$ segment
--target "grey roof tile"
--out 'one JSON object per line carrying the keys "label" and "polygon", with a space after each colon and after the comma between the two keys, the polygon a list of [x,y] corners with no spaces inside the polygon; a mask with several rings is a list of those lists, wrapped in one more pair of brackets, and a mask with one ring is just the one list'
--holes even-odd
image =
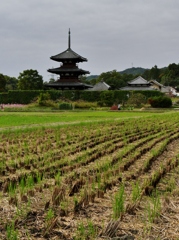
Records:
{"label": "grey roof tile", "polygon": [[146,80],[140,76],[136,78],[129,82],[127,83],[130,85],[135,85],[139,84],[150,85],[150,83]]}
{"label": "grey roof tile", "polygon": [[109,90],[110,86],[106,83],[102,81],[100,82],[99,82],[95,85],[94,86],[91,90],[90,88],[90,91],[100,91]]}
{"label": "grey roof tile", "polygon": [[56,55],[50,57],[51,59],[56,61],[60,62],[67,59],[71,59],[78,60],[78,62],[88,61],[87,60],[87,59],[81,56],[75,52],[70,48],[69,48],[63,52]]}

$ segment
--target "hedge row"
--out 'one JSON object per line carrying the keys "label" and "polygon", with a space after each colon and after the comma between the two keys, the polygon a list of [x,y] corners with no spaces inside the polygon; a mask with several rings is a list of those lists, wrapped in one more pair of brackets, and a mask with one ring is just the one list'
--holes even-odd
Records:
{"label": "hedge row", "polygon": [[[49,93],[52,100],[63,99],[68,99],[72,101],[82,100],[90,102],[98,102],[102,104],[100,105],[106,104],[104,105],[110,106],[114,103],[121,103],[125,101],[127,101],[128,97],[134,92],[130,91],[122,91],[118,90],[110,91],[75,91],[70,90],[66,91],[54,90],[46,90],[48,91],[40,90],[12,90],[6,93],[0,93],[0,103],[3,104],[8,104],[6,103],[13,104],[15,103],[20,104],[29,104],[43,92],[47,92]],[[146,98],[147,99],[154,96],[163,96],[163,93],[162,93],[158,91],[135,91],[135,93],[142,93]]]}

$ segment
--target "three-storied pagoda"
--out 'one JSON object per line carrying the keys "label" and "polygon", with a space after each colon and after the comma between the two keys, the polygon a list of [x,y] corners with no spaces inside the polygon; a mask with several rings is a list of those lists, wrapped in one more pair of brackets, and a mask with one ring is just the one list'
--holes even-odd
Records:
{"label": "three-storied pagoda", "polygon": [[48,69],[47,71],[53,74],[55,74],[59,75],[59,79],[53,83],[49,83],[44,86],[62,90],[67,89],[82,90],[90,88],[93,86],[85,84],[80,81],[79,76],[86,74],[88,74],[91,72],[78,68],[78,63],[87,61],[87,59],[74,52],[71,48],[70,28],[69,30],[68,43],[68,47],[65,51],[54,56],[51,56],[50,59],[61,63],[60,67],[56,68]]}

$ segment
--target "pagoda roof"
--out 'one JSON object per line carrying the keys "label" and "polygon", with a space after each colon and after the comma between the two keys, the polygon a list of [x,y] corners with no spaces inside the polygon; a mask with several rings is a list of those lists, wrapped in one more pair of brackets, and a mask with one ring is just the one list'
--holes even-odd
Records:
{"label": "pagoda roof", "polygon": [[84,74],[88,74],[91,72],[82,69],[76,68],[65,68],[57,67],[59,68],[48,69],[47,71],[51,73],[56,73],[57,74],[69,72],[67,73],[77,73]]}
{"label": "pagoda roof", "polygon": [[78,62],[88,61],[87,60],[87,59],[81,56],[75,52],[70,48],[69,48],[63,52],[58,54],[54,56],[52,56],[49,58],[55,61],[61,62],[65,60],[78,60]]}
{"label": "pagoda roof", "polygon": [[71,49],[71,43],[70,30],[69,28],[68,44],[68,48],[64,51],[63,52],[56,55],[50,57],[50,59],[54,60],[55,61],[61,62],[67,60],[75,60],[79,62],[87,61],[87,58],[85,58],[81,56],[75,52]]}

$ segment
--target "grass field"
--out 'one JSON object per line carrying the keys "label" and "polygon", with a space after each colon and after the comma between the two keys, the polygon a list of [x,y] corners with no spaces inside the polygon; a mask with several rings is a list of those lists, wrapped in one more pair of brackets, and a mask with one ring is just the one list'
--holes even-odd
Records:
{"label": "grass field", "polygon": [[[178,222],[179,216],[179,120],[179,112],[156,113],[134,112],[82,112],[34,113],[12,113],[0,112],[0,124],[1,128],[0,139],[0,239],[18,240],[53,239],[79,240],[94,239],[129,239],[165,239],[176,240],[179,236]],[[26,126],[36,124],[35,129],[31,128],[26,132]],[[9,127],[10,131],[2,131]]]}
{"label": "grass field", "polygon": [[0,127],[9,127],[27,125],[39,124],[60,123],[80,122],[87,121],[106,120],[122,118],[140,117],[145,116],[150,116],[155,114],[157,113],[143,112],[125,112],[115,111],[111,112],[103,111],[83,111],[79,112],[12,112],[0,112]]}

